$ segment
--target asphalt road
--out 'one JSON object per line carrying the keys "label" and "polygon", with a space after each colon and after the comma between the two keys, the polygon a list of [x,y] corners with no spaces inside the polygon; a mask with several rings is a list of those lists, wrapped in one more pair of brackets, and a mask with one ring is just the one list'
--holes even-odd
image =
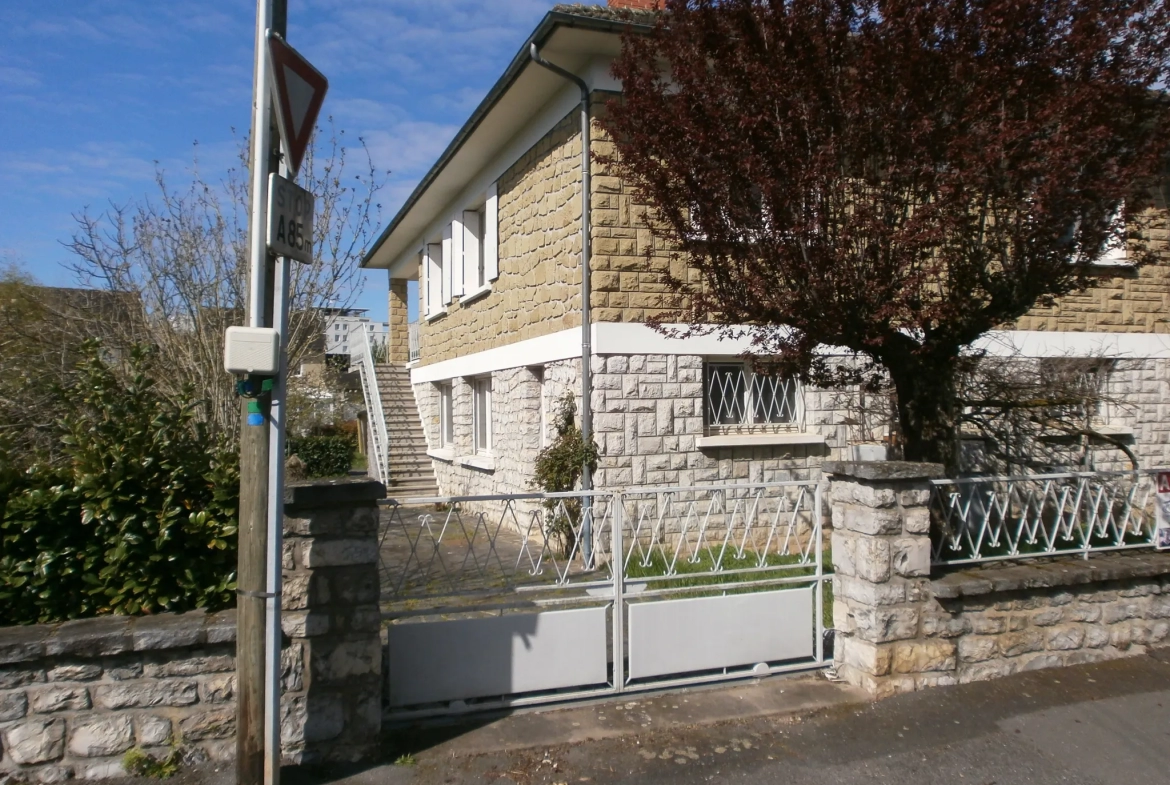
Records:
{"label": "asphalt road", "polygon": [[[451,741],[417,742],[411,753],[414,765],[387,765],[354,771],[304,769],[285,772],[285,785],[404,783],[411,785],[606,783],[749,783],[793,785],[843,783],[907,785],[953,783],[980,785],[1099,785],[1170,784],[1170,652],[1097,665],[1032,672],[993,682],[935,689],[868,704],[841,705],[805,716],[761,717],[703,727],[689,726],[576,744],[470,755],[457,754]],[[441,734],[458,739],[457,728]]]}
{"label": "asphalt road", "polygon": [[[1031,672],[992,682],[929,690],[874,703],[841,701],[827,708],[694,725],[679,724],[588,741],[530,746],[523,737],[526,728],[555,727],[557,717],[535,713],[503,722],[513,729],[496,736],[511,752],[467,743],[493,725],[400,732],[390,735],[383,765],[349,768],[339,766],[286,768],[281,785],[463,785],[471,782],[510,785],[750,783],[785,785],[865,784],[870,785],[1155,785],[1170,782],[1170,649],[1111,663]],[[214,770],[184,772],[175,780],[183,785],[229,785],[230,767]],[[716,706],[737,695],[733,690],[706,697],[690,696]],[[603,703],[591,708],[612,717],[619,704]],[[777,696],[786,685],[781,684],[768,687]],[[561,734],[543,732],[543,741]],[[403,754],[405,766],[391,763]],[[665,700],[682,703],[686,695]]]}

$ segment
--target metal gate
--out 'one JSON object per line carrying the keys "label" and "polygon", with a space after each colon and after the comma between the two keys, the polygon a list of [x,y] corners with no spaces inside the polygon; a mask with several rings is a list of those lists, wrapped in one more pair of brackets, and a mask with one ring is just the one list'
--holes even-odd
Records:
{"label": "metal gate", "polygon": [[410,717],[549,702],[733,679],[821,666],[826,579],[819,484],[812,481],[630,489],[613,492],[448,497],[386,501],[381,536],[382,601],[387,643],[386,701],[391,716]]}

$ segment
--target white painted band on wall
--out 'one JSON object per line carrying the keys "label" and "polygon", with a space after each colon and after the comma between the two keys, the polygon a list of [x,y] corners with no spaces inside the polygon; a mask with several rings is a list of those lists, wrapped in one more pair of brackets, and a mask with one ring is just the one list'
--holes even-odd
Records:
{"label": "white painted band on wall", "polygon": [[[995,331],[982,337],[974,346],[992,356],[1061,357],[1109,357],[1133,359],[1170,359],[1170,334],[1135,333],[1009,331]],[[469,355],[411,369],[411,382],[415,384],[485,374],[509,368],[541,365],[580,357],[581,345],[579,328],[572,328],[536,338],[521,341]],[[597,323],[591,328],[594,355],[633,355],[648,354],[671,355],[728,356],[742,354],[750,349],[750,337],[727,339],[714,335],[672,338],[643,324],[627,323]],[[847,354],[849,350],[825,348],[826,353]]]}

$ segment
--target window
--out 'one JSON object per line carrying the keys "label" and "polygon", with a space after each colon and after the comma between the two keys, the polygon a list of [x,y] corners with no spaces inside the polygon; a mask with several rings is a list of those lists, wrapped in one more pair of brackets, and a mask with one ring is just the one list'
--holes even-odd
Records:
{"label": "window", "polygon": [[1110,229],[1111,239],[1098,260],[1094,263],[1100,266],[1128,266],[1132,264],[1128,256],[1126,238],[1126,226],[1124,214],[1124,204],[1122,204],[1110,218]]}
{"label": "window", "polygon": [[706,424],[713,428],[757,426],[799,426],[803,418],[803,406],[798,382],[794,379],[776,376],[766,376],[755,373],[748,362],[707,362],[704,389]]}
{"label": "window", "polygon": [[452,384],[448,382],[439,385],[440,448],[449,448],[453,443],[453,397]]}
{"label": "window", "polygon": [[486,453],[492,450],[492,382],[491,377],[480,377],[472,380],[473,400],[473,421],[474,449],[476,453]]}

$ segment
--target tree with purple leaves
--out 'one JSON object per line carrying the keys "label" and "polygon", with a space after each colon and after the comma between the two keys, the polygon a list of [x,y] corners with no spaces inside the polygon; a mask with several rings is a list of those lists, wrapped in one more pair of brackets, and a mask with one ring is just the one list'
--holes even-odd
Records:
{"label": "tree with purple leaves", "polygon": [[[961,403],[955,394],[966,347],[984,333],[1099,280],[1101,256],[1123,245],[1135,266],[1158,261],[1148,239],[1170,148],[1170,106],[1164,93],[1170,60],[1170,17],[1163,0],[666,0],[652,34],[628,34],[613,70],[624,86],[601,121],[617,150],[601,161],[632,185],[657,240],[693,272],[666,276],[679,310],[663,321],[690,324],[685,332],[749,332],[754,354],[773,369],[819,384],[869,383],[886,378],[894,389],[905,458],[953,464]],[[847,348],[862,360],[846,365],[818,347]]]}

